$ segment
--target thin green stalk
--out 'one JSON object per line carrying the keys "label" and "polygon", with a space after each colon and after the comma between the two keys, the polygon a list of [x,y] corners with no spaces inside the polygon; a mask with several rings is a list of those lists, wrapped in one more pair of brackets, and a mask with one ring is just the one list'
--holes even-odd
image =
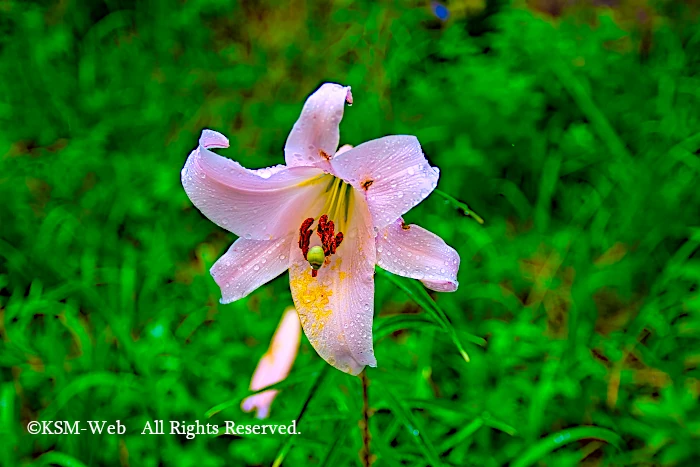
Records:
{"label": "thin green stalk", "polygon": [[479,215],[470,209],[468,205],[460,201],[448,194],[438,189],[435,189],[434,192],[445,199],[449,202],[455,207],[463,211],[465,215],[470,216],[480,224],[483,225],[484,221]]}

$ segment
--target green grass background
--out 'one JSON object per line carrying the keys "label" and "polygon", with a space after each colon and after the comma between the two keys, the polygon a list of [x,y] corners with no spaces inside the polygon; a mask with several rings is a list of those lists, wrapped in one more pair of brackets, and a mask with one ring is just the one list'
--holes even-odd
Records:
{"label": "green grass background", "polygon": [[[432,164],[442,169],[438,189],[468,204],[487,221],[482,226],[435,193],[405,217],[441,235],[462,257],[457,293],[426,295],[419,283],[376,274],[375,348],[379,367],[368,371],[374,465],[700,466],[700,296],[700,189],[700,32],[692,3],[621,0],[609,8],[581,2],[541,1],[528,5],[476,0],[449,2],[450,20],[439,22],[426,1],[265,2],[126,0],[38,2],[0,1],[0,464],[78,466],[205,466],[270,465],[277,460],[291,466],[360,465],[361,386],[359,380],[326,366],[303,337],[299,356],[272,409],[271,423],[299,420],[300,436],[146,436],[139,433],[148,419],[247,423],[255,420],[238,409],[254,369],[291,298],[286,273],[241,301],[225,306],[208,269],[236,238],[207,220],[192,206],[180,184],[180,170],[204,127],[227,134],[232,147],[218,152],[254,169],[283,162],[283,145],[307,95],[327,80],[352,86],[355,105],[345,110],[340,143],[356,144],[389,134],[416,134]],[[126,435],[28,435],[29,420],[118,420],[128,427]],[[465,363],[456,342],[471,355]],[[452,324],[439,320],[438,306]]]}

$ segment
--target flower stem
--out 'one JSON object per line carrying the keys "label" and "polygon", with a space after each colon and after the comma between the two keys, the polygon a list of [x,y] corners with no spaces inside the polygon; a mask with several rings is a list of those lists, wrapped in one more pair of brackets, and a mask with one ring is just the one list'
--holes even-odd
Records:
{"label": "flower stem", "polygon": [[366,370],[363,370],[360,376],[362,384],[363,406],[362,412],[363,418],[360,422],[362,433],[363,448],[360,452],[360,456],[363,467],[371,467],[372,459],[370,448],[370,441],[371,437],[369,427],[369,419],[370,413],[368,395],[368,391],[369,381],[366,374]]}

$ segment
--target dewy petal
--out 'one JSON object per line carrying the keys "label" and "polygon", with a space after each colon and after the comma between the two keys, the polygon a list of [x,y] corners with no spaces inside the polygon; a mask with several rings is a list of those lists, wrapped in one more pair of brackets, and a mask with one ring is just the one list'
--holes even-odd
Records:
{"label": "dewy petal", "polygon": [[325,83],[306,100],[300,116],[288,137],[285,147],[285,159],[288,166],[309,166],[315,164],[327,165],[327,161],[335,155],[339,140],[339,124],[343,117],[345,102],[352,103],[350,88],[332,83]]}
{"label": "dewy petal", "polygon": [[200,146],[190,154],[182,171],[182,182],[186,192],[193,203],[211,221],[241,237],[262,240],[279,238],[297,229],[303,218],[299,207],[308,205],[318,198],[325,188],[325,184],[321,183],[323,172],[318,169],[307,167],[290,168],[279,166],[256,170],[247,170],[234,161],[211,152],[208,148],[228,147],[228,141],[222,134],[209,130],[204,130],[200,138]]}
{"label": "dewy petal", "polygon": [[210,273],[221,289],[222,295],[221,303],[229,303],[244,297],[286,271],[289,265],[289,251],[290,245],[293,241],[294,234],[290,234],[275,240],[251,240],[240,238],[234,242],[226,253],[212,266]]}
{"label": "dewy petal", "polygon": [[402,276],[421,280],[426,287],[441,292],[452,292],[458,288],[457,274],[460,262],[459,254],[439,237],[431,232],[416,225],[406,225],[401,218],[378,233],[376,240],[377,264],[384,269],[392,273]]}
{"label": "dewy petal", "polygon": [[393,222],[428,196],[436,186],[439,175],[439,169],[430,166],[423,153],[417,138],[413,136],[400,135],[384,137],[364,143],[339,155],[331,161],[334,171],[337,176],[353,184],[353,186],[365,194],[375,227],[379,230]]}
{"label": "dewy petal", "polygon": [[[258,364],[252,378],[250,388],[252,392],[282,381],[287,377],[296,358],[301,338],[301,329],[297,313],[293,307],[289,307],[285,312],[274,334],[269,348]],[[269,415],[271,405],[278,392],[277,390],[270,390],[250,396],[243,400],[241,407],[243,411],[249,412],[255,409],[257,418],[264,419]]]}
{"label": "dewy petal", "polygon": [[330,256],[330,263],[319,268],[317,277],[312,277],[311,268],[296,244],[291,246],[290,283],[293,298],[304,330],[309,340],[320,356],[330,364],[344,372],[357,376],[366,365],[377,366],[373,351],[372,328],[374,309],[374,266],[376,262],[376,252],[370,214],[362,195],[353,190],[348,226],[343,232],[344,238],[336,253]]}

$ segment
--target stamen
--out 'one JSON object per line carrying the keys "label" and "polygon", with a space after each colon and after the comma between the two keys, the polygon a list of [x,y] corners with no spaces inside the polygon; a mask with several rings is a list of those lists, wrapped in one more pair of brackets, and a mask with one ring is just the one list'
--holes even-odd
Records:
{"label": "stamen", "polygon": [[310,245],[310,238],[312,234],[313,230],[308,228],[314,223],[314,217],[305,219],[300,227],[299,246],[303,254],[305,260],[307,257]]}
{"label": "stamen", "polygon": [[328,216],[324,214],[319,219],[317,231],[318,236],[321,240],[323,249],[325,256],[329,256],[331,253],[331,249],[332,247],[330,239],[334,236],[334,226],[333,221],[328,221]]}
{"label": "stamen", "polygon": [[343,232],[339,232],[335,237],[331,251],[331,254],[335,254],[336,252],[337,247],[340,246],[340,245],[344,238]]}
{"label": "stamen", "polygon": [[348,227],[351,213],[353,212],[354,196],[354,189],[351,185],[336,177],[329,175],[330,181],[325,191],[325,201],[321,212],[327,215],[329,219],[333,219],[335,226],[338,230],[344,230]]}
{"label": "stamen", "polygon": [[314,223],[314,218],[307,218],[300,227],[299,246],[303,253],[304,259],[308,261],[312,268],[312,277],[317,277],[317,272],[322,266],[330,264],[330,256],[336,253],[338,246],[342,243],[344,236],[342,232],[335,233],[335,225],[333,221],[329,220],[328,215],[324,214],[319,218],[317,228],[317,234],[321,240],[322,245],[318,246],[310,247],[310,238],[313,231],[310,227]]}

